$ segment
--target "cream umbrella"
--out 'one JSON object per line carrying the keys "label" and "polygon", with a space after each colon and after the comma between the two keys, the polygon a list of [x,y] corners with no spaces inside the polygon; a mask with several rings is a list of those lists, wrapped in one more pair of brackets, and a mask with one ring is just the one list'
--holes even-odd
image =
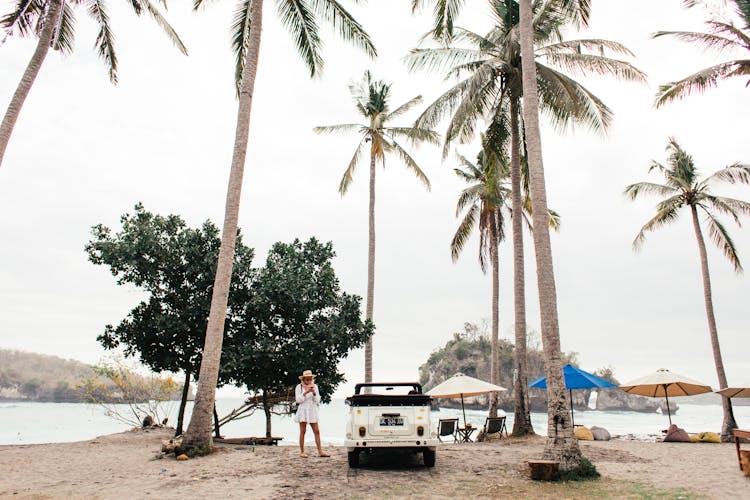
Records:
{"label": "cream umbrella", "polygon": [[727,388],[716,391],[719,394],[728,398],[750,398],[750,387],[744,387],[742,388]]}
{"label": "cream umbrella", "polygon": [[506,391],[507,389],[457,372],[455,375],[436,386],[425,394],[435,398],[461,398],[464,421],[464,425],[466,425],[466,419],[464,405],[464,397],[476,396],[490,393],[491,392],[497,392]]}
{"label": "cream umbrella", "polygon": [[711,387],[702,383],[681,375],[672,372],[666,369],[660,369],[653,373],[618,386],[627,393],[651,397],[662,397],[666,398],[668,417],[671,426],[671,415],[669,407],[669,397],[696,395],[714,391]]}

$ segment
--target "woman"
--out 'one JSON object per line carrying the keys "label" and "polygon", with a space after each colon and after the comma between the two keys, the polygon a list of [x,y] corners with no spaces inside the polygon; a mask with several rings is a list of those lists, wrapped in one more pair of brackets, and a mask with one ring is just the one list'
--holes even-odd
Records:
{"label": "woman", "polygon": [[299,442],[301,459],[309,456],[305,453],[304,446],[306,428],[308,423],[312,427],[319,456],[322,457],[329,457],[330,455],[324,452],[322,448],[318,423],[318,405],[320,401],[320,397],[318,389],[314,382],[315,377],[310,370],[305,370],[302,375],[298,377],[302,382],[295,387],[295,397],[298,407],[294,420],[298,422],[300,427],[300,435]]}

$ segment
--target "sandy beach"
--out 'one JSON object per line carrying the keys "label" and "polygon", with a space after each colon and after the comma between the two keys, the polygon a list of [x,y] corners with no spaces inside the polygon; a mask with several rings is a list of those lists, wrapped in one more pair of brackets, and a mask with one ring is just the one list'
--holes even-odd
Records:
{"label": "sandy beach", "polygon": [[515,498],[586,498],[606,496],[610,498],[750,498],[750,481],[739,470],[733,444],[684,443],[654,443],[635,441],[581,442],[583,453],[596,464],[603,478],[595,481],[562,483],[540,483],[529,480],[526,460],[539,458],[545,440],[538,436],[525,439],[504,439],[500,442],[444,445],[439,449],[436,468],[428,470],[412,455],[387,458],[376,456],[363,458],[363,467],[355,471],[347,468],[345,448],[330,447],[331,458],[299,459],[296,446],[257,447],[222,445],[211,456],[177,462],[173,456],[158,459],[162,439],[170,438],[169,430],[137,430],[74,443],[35,445],[0,446],[0,498],[7,498],[221,498],[391,498],[406,497],[437,498],[460,497]]}

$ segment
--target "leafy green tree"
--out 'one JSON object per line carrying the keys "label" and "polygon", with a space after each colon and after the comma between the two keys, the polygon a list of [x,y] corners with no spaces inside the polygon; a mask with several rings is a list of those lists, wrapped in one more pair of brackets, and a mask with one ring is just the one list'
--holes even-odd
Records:
{"label": "leafy green tree", "polygon": [[[654,34],[654,38],[665,36],[670,36],[694,45],[704,50],[714,50],[718,52],[734,52],[743,56],[708,67],[682,79],[660,86],[656,98],[655,107],[660,107],[672,101],[686,97],[695,92],[702,92],[710,88],[717,86],[720,81],[741,77],[747,77],[750,73],[750,0],[727,0],[733,7],[734,12],[740,23],[739,27],[728,17],[714,15],[706,22],[707,32],[667,31],[660,31]],[[683,0],[683,5],[690,7],[706,3],[700,0]]]}
{"label": "leafy green tree", "polygon": [[[529,176],[521,176],[521,138],[527,133],[522,120],[523,74],[519,28],[520,11],[517,0],[490,1],[495,26],[484,36],[445,22],[451,28],[450,37],[432,35],[444,42],[439,48],[413,49],[408,59],[411,70],[424,69],[444,72],[447,78],[459,78],[458,82],[425,110],[416,122],[421,125],[434,127],[447,113],[452,115],[445,135],[444,156],[452,142],[464,143],[473,139],[480,119],[488,123],[487,136],[504,144],[510,135],[511,195],[513,213],[532,212],[531,207]],[[564,73],[601,74],[631,80],[642,80],[645,76],[629,63],[607,57],[605,51],[623,55],[633,55],[619,43],[601,39],[565,40],[561,38],[561,27],[577,18],[581,8],[587,17],[587,2],[566,2],[555,0],[536,3],[533,22],[535,78],[538,82],[538,103],[555,126],[561,130],[574,123],[583,124],[596,131],[604,131],[611,121],[611,110],[597,97],[577,81]],[[518,375],[515,381],[516,405],[513,434],[518,435],[533,433],[526,395],[527,374],[525,350],[526,336],[524,251],[521,217],[512,220],[514,249],[514,290],[517,369]],[[435,12],[455,12],[462,2],[435,1]]]}
{"label": "leafy green tree", "polygon": [[[236,133],[225,207],[225,216],[213,294],[199,378],[199,384],[189,428],[183,443],[189,453],[195,455],[208,452],[212,445],[211,431],[216,388],[222,351],[223,335],[234,257],[235,239],[238,225],[239,207],[249,133],[249,127],[260,48],[263,17],[263,0],[239,0],[231,29],[236,62],[235,77],[239,100]],[[319,20],[324,21],[338,31],[343,39],[352,43],[374,57],[376,52],[371,40],[360,24],[336,0],[276,0],[277,10],[280,19],[294,39],[297,49],[314,78],[323,70],[322,43],[319,34]],[[203,5],[203,0],[194,0],[196,10]]]}
{"label": "leafy green tree", "polygon": [[[712,292],[705,241],[699,219],[699,212],[704,216],[710,238],[730,262],[738,273],[743,270],[734,244],[725,227],[717,218],[717,213],[729,216],[739,225],[741,215],[750,215],[750,202],[714,195],[711,189],[712,184],[719,182],[750,184],[750,166],[739,163],[730,164],[701,180],[692,156],[680,147],[675,138],[670,138],[667,145],[668,161],[667,166],[653,160],[648,172],[656,171],[664,176],[666,183],[639,182],[626,187],[625,194],[634,201],[642,194],[656,195],[664,198],[656,206],[657,212],[640,230],[633,243],[634,249],[640,248],[648,232],[657,230],[676,221],[682,209],[687,208],[690,212],[698,248],[703,281],[704,299],[712,350],[720,388],[728,387],[720,347],[713,304]],[[722,441],[733,440],[732,430],[737,427],[729,398],[722,397],[723,414]]]}
{"label": "leafy green tree", "polygon": [[[16,0],[13,11],[0,18],[0,27],[8,34],[17,34],[21,36],[38,36],[37,46],[6,111],[0,127],[0,164],[1,166],[10,137],[23,105],[37,77],[50,48],[67,54],[72,52],[75,32],[75,7],[84,7],[87,14],[92,18],[99,28],[94,46],[98,54],[104,61],[108,69],[110,81],[116,84],[118,63],[110,17],[104,2],[100,0]],[[124,3],[129,5],[137,16],[148,13],[182,53],[187,55],[187,50],[177,34],[150,0],[128,0]],[[167,0],[157,0],[165,6]]]}
{"label": "leafy green tree", "polygon": [[[96,339],[107,349],[123,348],[125,356],[138,356],[141,362],[157,372],[184,372],[183,394],[175,434],[182,434],[184,411],[190,384],[200,365],[216,262],[220,242],[217,227],[207,220],[199,229],[188,228],[183,220],[177,215],[162,216],[146,211],[142,204],[137,204],[133,214],[126,214],[121,217],[122,230],[114,234],[111,229],[101,224],[92,228],[93,239],[85,246],[90,260],[93,264],[108,266],[120,285],[131,284],[148,293],[148,298],[137,305],[117,326],[107,325],[104,332]],[[235,273],[233,281],[233,305],[242,306],[247,297],[253,252],[238,240],[235,256]],[[224,327],[229,328],[232,323],[231,319]]]}
{"label": "leafy green tree", "polygon": [[[387,126],[391,120],[400,117],[422,101],[422,96],[415,97],[391,111],[389,101],[391,89],[391,84],[373,80],[370,72],[366,71],[361,82],[351,84],[349,88],[357,110],[366,123],[360,124],[346,124],[316,127],[314,131],[319,134],[328,133],[355,133],[360,137],[359,143],[339,185],[339,191],[343,196],[353,180],[353,176],[359,164],[364,149],[369,145],[370,152],[369,205],[368,280],[367,284],[366,317],[371,322],[373,318],[375,267],[375,185],[376,167],[378,162],[385,166],[385,153],[395,154],[429,191],[430,185],[428,178],[407,151],[396,140],[400,138],[408,140],[415,144],[421,142],[438,143],[438,135],[430,128],[416,126],[412,127],[403,127]],[[372,338],[367,342],[365,354],[365,382],[372,382],[372,365],[373,353]]]}
{"label": "leafy green tree", "polygon": [[331,262],[335,255],[331,243],[321,243],[312,238],[302,244],[298,239],[289,244],[276,243],[269,252],[265,266],[253,274],[252,295],[227,342],[222,369],[236,386],[244,386],[258,397],[266,416],[266,435],[271,438],[271,416],[276,404],[288,401],[287,395],[298,382],[298,375],[305,369],[311,369],[316,375],[323,402],[328,402],[336,387],[346,380],[337,365],[351,350],[362,346],[373,333],[372,323],[362,321],[360,314],[360,297],[342,292]]}

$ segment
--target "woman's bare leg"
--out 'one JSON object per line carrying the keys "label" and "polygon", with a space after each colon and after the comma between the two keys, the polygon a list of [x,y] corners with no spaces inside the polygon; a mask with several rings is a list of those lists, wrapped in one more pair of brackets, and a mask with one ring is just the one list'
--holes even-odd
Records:
{"label": "woman's bare leg", "polygon": [[322,448],[320,434],[319,427],[318,423],[310,423],[311,428],[312,427],[319,456],[324,457],[329,457],[330,455],[324,452]]}
{"label": "woman's bare leg", "polygon": [[299,442],[300,452],[300,456],[303,458],[307,458],[307,456],[304,450],[304,446],[305,436],[307,424],[306,422],[299,422],[300,432]]}

